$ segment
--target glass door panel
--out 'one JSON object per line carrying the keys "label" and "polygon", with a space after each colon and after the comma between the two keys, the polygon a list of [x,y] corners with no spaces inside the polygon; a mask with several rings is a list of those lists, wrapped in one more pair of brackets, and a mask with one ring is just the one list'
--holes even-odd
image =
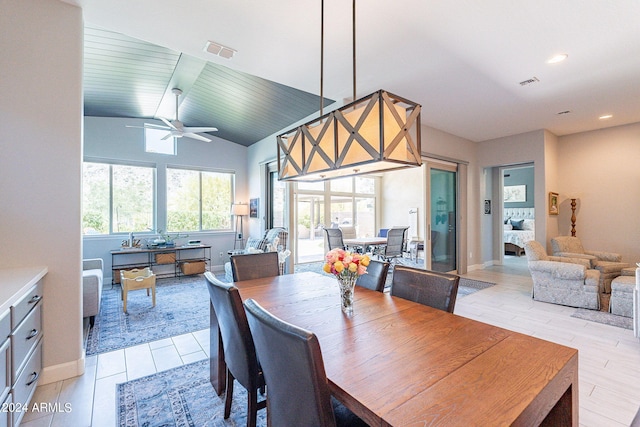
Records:
{"label": "glass door panel", "polygon": [[354,226],[353,215],[353,198],[345,196],[331,196],[331,227],[336,228],[342,226]]}
{"label": "glass door panel", "polygon": [[356,198],[356,231],[358,237],[372,237],[376,236],[375,223],[375,199],[367,197],[365,198]]}
{"label": "glass door panel", "polygon": [[296,263],[300,263],[320,261],[324,260],[324,236],[323,232],[324,216],[324,203],[322,195],[313,195],[297,194],[297,222],[296,227],[297,233],[296,250]]}
{"label": "glass door panel", "polygon": [[429,167],[431,208],[430,213],[431,247],[431,269],[435,271],[444,272],[456,271],[457,266],[457,174],[455,167],[450,170],[444,166],[432,165]]}

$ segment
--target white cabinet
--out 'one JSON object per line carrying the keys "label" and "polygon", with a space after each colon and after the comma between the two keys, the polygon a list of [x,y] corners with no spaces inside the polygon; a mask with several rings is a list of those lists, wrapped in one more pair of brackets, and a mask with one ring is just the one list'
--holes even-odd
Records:
{"label": "white cabinet", "polygon": [[45,267],[0,270],[0,320],[0,404],[2,408],[0,415],[0,427],[19,425],[34,393],[42,370],[42,349],[43,335],[42,322],[43,290],[43,278],[47,271]]}

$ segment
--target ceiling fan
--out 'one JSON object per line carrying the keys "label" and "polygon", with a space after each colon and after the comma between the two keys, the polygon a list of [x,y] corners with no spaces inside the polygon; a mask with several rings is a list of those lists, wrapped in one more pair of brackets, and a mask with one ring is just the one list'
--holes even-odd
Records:
{"label": "ceiling fan", "polygon": [[[172,92],[176,97],[176,107],[175,120],[170,121],[161,117],[160,118],[167,126],[163,126],[152,124],[145,124],[143,128],[150,128],[170,131],[161,140],[165,140],[171,137],[179,138],[186,137],[206,142],[211,142],[211,139],[205,137],[197,134],[204,132],[211,132],[219,130],[214,127],[185,127],[183,123],[178,118],[178,114],[179,96],[183,93],[181,89],[173,88]],[[136,127],[141,128],[138,126],[126,126],[129,127]]]}

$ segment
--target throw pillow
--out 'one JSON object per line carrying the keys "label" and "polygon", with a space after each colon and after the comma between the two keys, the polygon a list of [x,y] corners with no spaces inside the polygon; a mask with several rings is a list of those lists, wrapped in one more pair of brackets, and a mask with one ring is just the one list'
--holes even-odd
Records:
{"label": "throw pillow", "polygon": [[508,224],[510,219],[510,217],[509,217],[505,219],[504,220],[504,224]]}
{"label": "throw pillow", "polygon": [[510,224],[504,224],[504,231],[509,231],[513,229],[512,225]]}
{"label": "throw pillow", "polygon": [[515,220],[511,219],[510,222],[513,228],[513,230],[523,230],[523,227],[524,219],[520,220]]}
{"label": "throw pillow", "polygon": [[259,245],[262,241],[262,239],[249,237],[246,244],[246,249],[252,248],[254,249],[258,249],[259,247]]}

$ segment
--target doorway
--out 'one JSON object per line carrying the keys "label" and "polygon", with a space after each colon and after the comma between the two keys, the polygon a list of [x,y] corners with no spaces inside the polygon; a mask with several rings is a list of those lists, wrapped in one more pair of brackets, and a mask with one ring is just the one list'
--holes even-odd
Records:
{"label": "doorway", "polygon": [[427,220],[430,246],[425,252],[427,268],[434,271],[443,272],[453,272],[458,270],[458,169],[456,164],[444,164],[433,162],[427,162],[428,197],[430,207]]}

